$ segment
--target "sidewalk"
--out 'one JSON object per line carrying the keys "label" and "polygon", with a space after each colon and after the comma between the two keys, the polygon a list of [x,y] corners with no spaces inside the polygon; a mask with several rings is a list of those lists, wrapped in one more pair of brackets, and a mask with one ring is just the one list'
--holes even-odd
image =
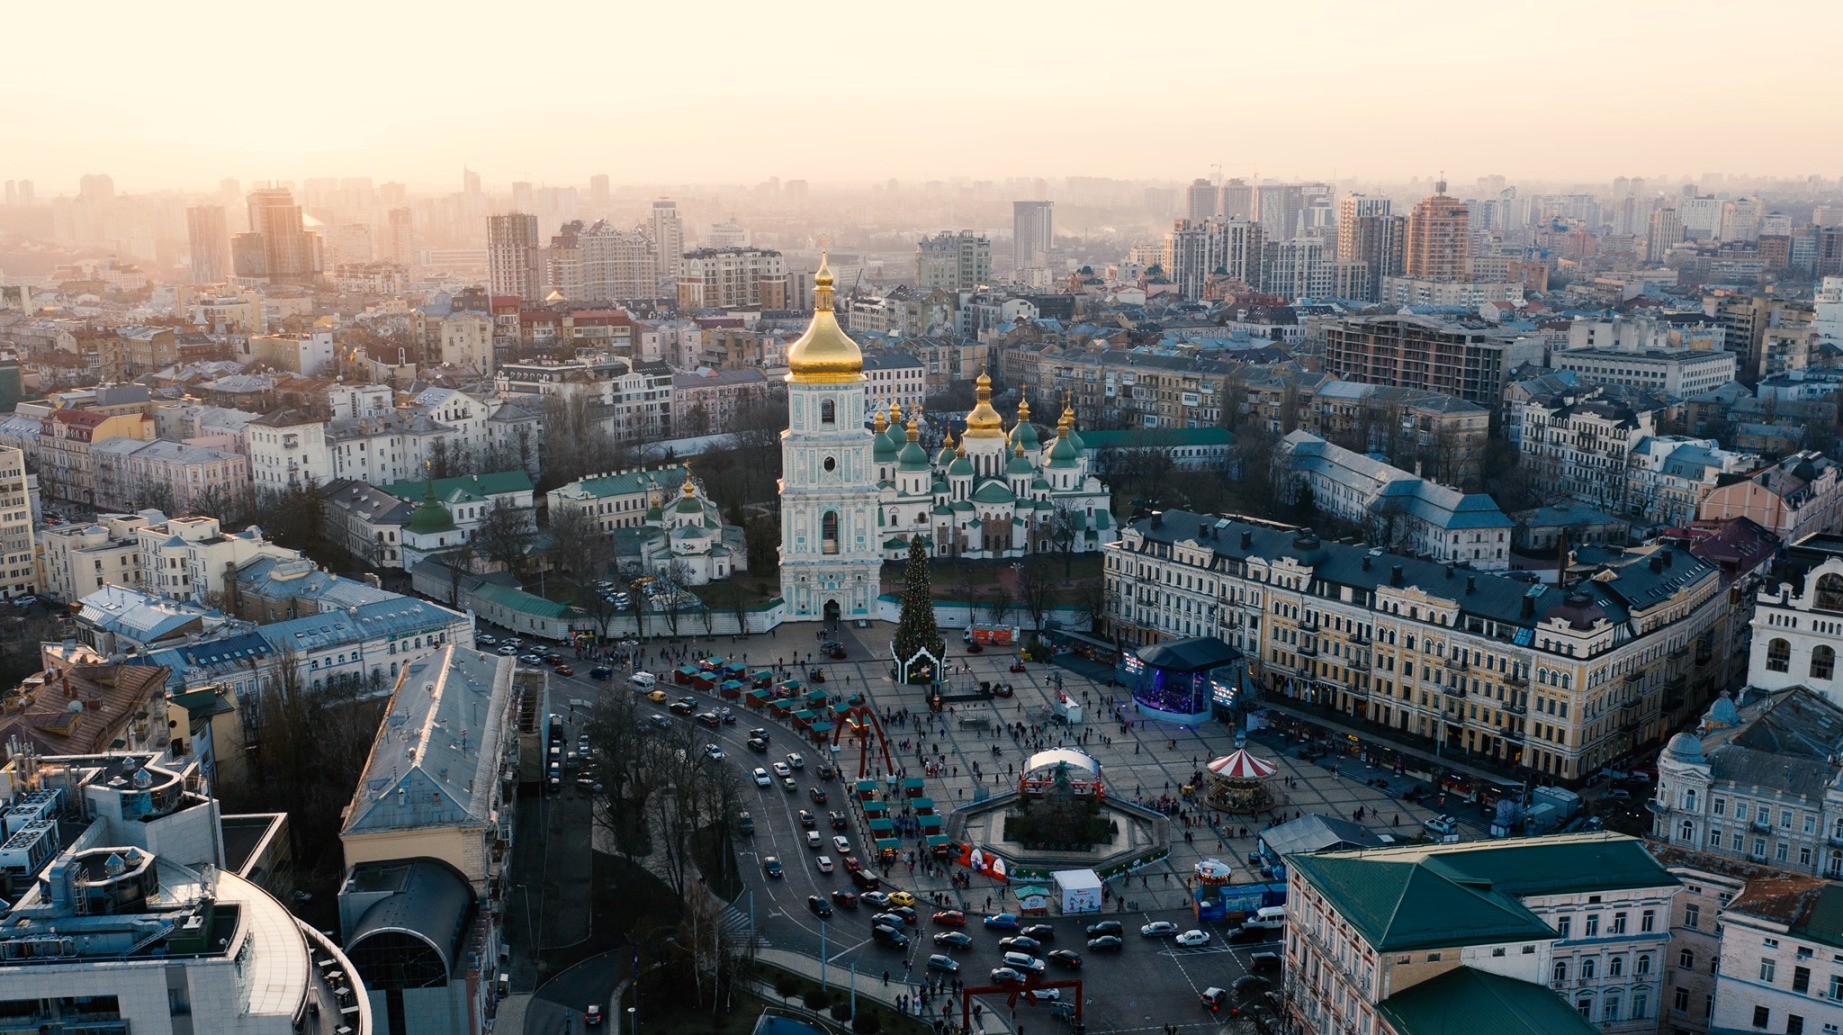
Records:
{"label": "sidewalk", "polygon": [[1436,755],[1433,742],[1425,738],[1405,736],[1399,731],[1368,723],[1354,722],[1345,714],[1304,704],[1300,702],[1263,693],[1254,706],[1333,732],[1391,748],[1421,765],[1407,765],[1407,769],[1427,772],[1450,771],[1493,785],[1513,785],[1525,782],[1529,778],[1508,768],[1479,760],[1467,760],[1468,756]]}

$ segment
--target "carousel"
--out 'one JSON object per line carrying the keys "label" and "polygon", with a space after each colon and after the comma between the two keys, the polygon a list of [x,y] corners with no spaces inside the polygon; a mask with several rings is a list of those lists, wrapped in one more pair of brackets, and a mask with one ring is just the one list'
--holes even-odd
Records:
{"label": "carousel", "polygon": [[1255,756],[1243,748],[1230,754],[1213,760],[1206,767],[1208,773],[1204,801],[1210,807],[1224,812],[1254,814],[1267,813],[1284,802],[1284,795],[1273,787],[1278,769],[1275,764]]}

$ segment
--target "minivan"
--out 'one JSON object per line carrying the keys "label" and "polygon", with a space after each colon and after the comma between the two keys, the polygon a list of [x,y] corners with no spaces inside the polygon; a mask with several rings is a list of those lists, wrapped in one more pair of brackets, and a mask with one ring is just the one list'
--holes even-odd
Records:
{"label": "minivan", "polygon": [[657,677],[649,672],[640,671],[632,674],[629,681],[634,687],[640,690],[651,690],[656,686]]}
{"label": "minivan", "polygon": [[1243,922],[1243,929],[1282,930],[1285,924],[1286,915],[1284,907],[1276,906],[1270,906],[1261,908]]}

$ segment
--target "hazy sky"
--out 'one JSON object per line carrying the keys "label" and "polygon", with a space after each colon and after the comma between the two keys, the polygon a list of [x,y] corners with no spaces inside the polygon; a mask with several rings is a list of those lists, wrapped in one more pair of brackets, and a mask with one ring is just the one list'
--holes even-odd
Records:
{"label": "hazy sky", "polygon": [[465,163],[495,186],[518,179],[565,184],[605,171],[617,182],[751,183],[772,175],[822,182],[1079,175],[1191,178],[1220,162],[1226,175],[1402,177],[1444,170],[1457,182],[1495,171],[1520,179],[1716,172],[1837,175],[1843,171],[1843,119],[1833,52],[1843,17],[1838,0],[1514,2],[1129,3],[932,0],[916,4],[738,2],[356,3],[99,2],[77,6],[18,0],[0,20],[8,45],[0,76],[0,178],[34,179],[41,198],[74,191],[80,173],[110,172],[121,192],[216,185],[217,180],[356,175],[452,190]]}

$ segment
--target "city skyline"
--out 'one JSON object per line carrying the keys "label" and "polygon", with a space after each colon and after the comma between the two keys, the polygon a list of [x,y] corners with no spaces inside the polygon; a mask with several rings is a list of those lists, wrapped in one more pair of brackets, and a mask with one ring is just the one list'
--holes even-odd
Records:
{"label": "city skyline", "polygon": [[[1792,3],[1781,22],[1722,22],[1724,53],[1772,55],[1773,73],[1700,94],[1681,60],[1700,37],[1694,11],[1680,6],[1551,4],[1548,23],[1582,27],[1558,52],[1535,51],[1517,14],[1423,4],[1380,10],[1343,2],[1302,28],[1287,11],[1237,11],[1232,34],[1174,31],[1210,9],[1185,4],[1164,20],[1122,21],[1085,6],[1061,7],[1054,22],[1029,9],[978,9],[978,20],[859,10],[843,35],[762,9],[720,2],[712,12],[718,33],[690,35],[667,8],[606,13],[567,5],[544,25],[494,22],[491,55],[541,55],[567,24],[572,40],[648,38],[673,44],[624,48],[622,78],[610,82],[595,60],[547,61],[545,90],[524,97],[480,64],[454,60],[483,38],[479,21],[331,2],[306,21],[216,3],[183,21],[131,8],[83,39],[88,72],[72,77],[66,47],[24,47],[0,78],[8,97],[6,177],[37,182],[41,199],[72,193],[82,173],[110,171],[124,193],[205,189],[227,175],[251,182],[364,173],[424,190],[453,190],[464,165],[481,173],[490,190],[518,180],[561,185],[606,172],[619,184],[752,183],[775,175],[825,184],[1058,175],[1177,180],[1211,169],[1279,178],[1423,178],[1443,168],[1456,184],[1490,173],[1566,182],[1628,175],[1697,177],[1705,170],[1766,177],[1827,175],[1843,164],[1843,142],[1821,132],[1824,24],[1843,29],[1843,15],[1828,5]],[[1749,126],[1747,153],[1697,151],[1644,128],[1668,118],[1679,128],[1688,98],[1693,122]],[[286,41],[301,63],[298,75],[276,74],[259,90],[236,90],[228,71],[254,40]],[[969,54],[980,38],[1015,41],[1042,60],[953,67],[941,54]],[[48,7],[13,14],[21,38],[56,39],[69,30]],[[1154,56],[1162,71],[1156,89],[1104,74],[1110,56],[1124,66]],[[942,119],[953,134],[915,132],[918,118],[984,110],[995,117]],[[182,51],[221,59],[166,63],[148,76],[147,55]],[[547,146],[510,150],[493,142],[506,130]],[[325,55],[338,54],[347,74],[306,74]],[[1246,93],[1224,83],[1222,61],[1233,60]],[[896,50],[854,44],[852,40],[900,38]]]}

